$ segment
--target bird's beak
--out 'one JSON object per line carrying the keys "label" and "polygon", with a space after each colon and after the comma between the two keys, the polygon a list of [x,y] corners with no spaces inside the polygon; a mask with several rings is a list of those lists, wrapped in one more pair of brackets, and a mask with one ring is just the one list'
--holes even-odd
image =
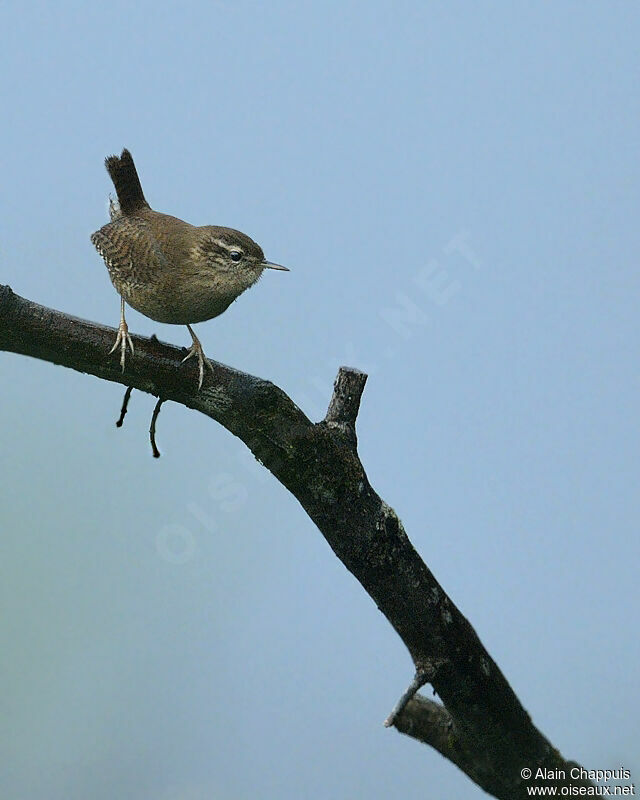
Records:
{"label": "bird's beak", "polygon": [[266,268],[283,271],[291,271],[287,267],[264,260],[261,265]]}

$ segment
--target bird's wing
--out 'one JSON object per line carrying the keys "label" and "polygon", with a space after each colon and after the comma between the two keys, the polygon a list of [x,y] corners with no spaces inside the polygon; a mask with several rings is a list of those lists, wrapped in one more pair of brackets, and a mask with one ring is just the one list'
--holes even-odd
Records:
{"label": "bird's wing", "polygon": [[132,288],[136,286],[150,286],[168,266],[167,259],[144,219],[124,215],[118,217],[95,232],[91,237],[92,242],[104,260],[114,284],[119,289],[121,284]]}

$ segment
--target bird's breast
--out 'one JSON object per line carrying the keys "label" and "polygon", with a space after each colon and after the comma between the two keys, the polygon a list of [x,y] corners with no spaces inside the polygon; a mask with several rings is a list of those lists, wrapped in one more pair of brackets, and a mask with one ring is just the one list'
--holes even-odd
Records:
{"label": "bird's breast", "polygon": [[160,286],[156,285],[150,292],[138,286],[132,291],[128,291],[126,286],[121,286],[121,291],[127,303],[146,316],[156,321],[171,324],[188,324],[201,322],[215,317],[224,312],[237,296],[218,291],[213,291],[207,284],[196,285],[191,281],[180,285]]}

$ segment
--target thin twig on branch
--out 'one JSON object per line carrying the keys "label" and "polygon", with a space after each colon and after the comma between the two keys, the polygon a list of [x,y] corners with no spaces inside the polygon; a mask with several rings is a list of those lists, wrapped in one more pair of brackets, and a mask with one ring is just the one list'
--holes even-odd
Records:
{"label": "thin twig on branch", "polygon": [[[75,318],[30,302],[0,286],[0,349],[42,359],[177,402],[211,417],[241,439],[261,462],[296,497],[338,557],[362,585],[409,649],[417,676],[390,721],[400,731],[434,747],[486,791],[498,798],[526,798],[528,786],[589,786],[588,781],[573,780],[569,770],[576,764],[565,760],[536,727],[471,626],[449,598],[411,544],[396,513],[373,490],[358,456],[354,424],[367,375],[353,369],[341,367],[326,418],[314,424],[278,386],[216,362],[201,391],[197,391],[197,366],[182,365],[183,351],[154,339],[135,337],[135,355],[129,358],[124,374],[117,359],[109,356],[115,329]],[[426,678],[444,705],[413,694]],[[521,770],[532,769],[533,779],[523,780]]]}
{"label": "thin twig on branch", "polygon": [[128,410],[128,406],[132,392],[133,391],[132,387],[128,386],[126,390],[124,395],[119,418],[116,422],[116,427],[122,427],[126,415]]}

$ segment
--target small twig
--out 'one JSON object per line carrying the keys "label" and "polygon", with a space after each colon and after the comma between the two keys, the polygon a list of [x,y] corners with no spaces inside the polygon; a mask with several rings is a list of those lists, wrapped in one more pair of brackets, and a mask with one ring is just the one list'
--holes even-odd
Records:
{"label": "small twig", "polygon": [[391,727],[410,701],[416,694],[429,680],[433,676],[425,672],[417,671],[412,681],[406,690],[400,698],[391,713],[384,722],[384,727]]}
{"label": "small twig", "polygon": [[159,398],[153,410],[149,432],[153,456],[155,458],[159,458],[161,454],[157,447],[155,438],[156,432],[156,424],[159,413],[165,398]]}
{"label": "small twig", "polygon": [[129,400],[134,387],[129,386],[126,390],[124,396],[121,409],[119,418],[116,423],[116,427],[122,427],[128,408]]}
{"label": "small twig", "polygon": [[408,688],[403,694],[390,714],[384,722],[385,727],[390,727],[396,725],[398,719],[409,703],[416,695],[420,688],[427,683],[433,683],[440,669],[444,666],[449,663],[447,658],[429,658],[431,659],[422,660],[416,670],[415,676]]}

